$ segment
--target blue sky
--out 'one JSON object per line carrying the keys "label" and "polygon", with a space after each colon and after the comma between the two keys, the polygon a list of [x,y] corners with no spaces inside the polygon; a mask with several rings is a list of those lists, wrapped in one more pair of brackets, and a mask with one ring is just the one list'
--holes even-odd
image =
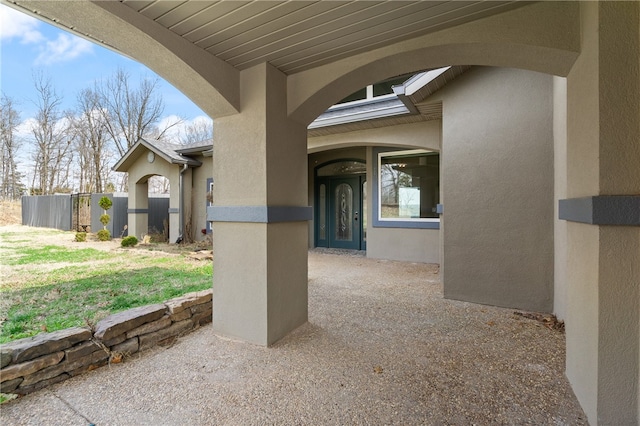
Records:
{"label": "blue sky", "polygon": [[[155,78],[156,74],[141,64],[100,46],[12,9],[0,4],[0,89],[4,95],[11,97],[14,101],[24,122],[35,114],[36,108],[33,102],[38,99],[33,82],[34,71],[41,71],[50,78],[59,95],[63,98],[62,110],[73,109],[77,94],[81,89],[93,87],[94,81],[110,77],[119,67],[127,71],[133,80],[145,77]],[[164,115],[167,119],[173,115],[177,115],[189,120],[205,115],[199,108],[180,92],[161,78],[159,90],[165,104]]]}

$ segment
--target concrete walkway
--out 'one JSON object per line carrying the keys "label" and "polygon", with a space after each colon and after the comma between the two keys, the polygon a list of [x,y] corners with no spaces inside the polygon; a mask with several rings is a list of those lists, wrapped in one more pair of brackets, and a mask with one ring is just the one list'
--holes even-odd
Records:
{"label": "concrete walkway", "polygon": [[378,260],[310,251],[309,259],[309,322],[273,347],[267,348],[216,338],[210,325],[178,340],[172,347],[155,349],[132,356],[125,363],[110,365],[0,406],[1,425],[279,425],[372,424],[433,425],[501,424],[572,425],[587,424],[564,375],[564,334],[547,328],[539,322],[514,315],[512,310],[444,300],[436,266]]}

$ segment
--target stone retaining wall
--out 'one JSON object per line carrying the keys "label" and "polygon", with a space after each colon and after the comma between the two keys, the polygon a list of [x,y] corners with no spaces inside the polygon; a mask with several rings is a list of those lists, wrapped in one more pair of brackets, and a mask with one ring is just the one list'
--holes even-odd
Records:
{"label": "stone retaining wall", "polygon": [[212,321],[212,289],[199,292],[190,293],[163,303],[136,308],[111,315],[98,323],[93,332],[88,328],[77,327],[39,335],[0,345],[0,392],[24,395],[110,363],[121,362],[124,357],[157,345],[171,344],[179,336],[189,332],[201,325]]}

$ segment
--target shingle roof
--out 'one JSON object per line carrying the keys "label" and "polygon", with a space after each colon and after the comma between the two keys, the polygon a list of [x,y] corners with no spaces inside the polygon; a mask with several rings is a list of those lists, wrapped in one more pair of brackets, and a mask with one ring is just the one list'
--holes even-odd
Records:
{"label": "shingle roof", "polygon": [[211,141],[206,141],[189,144],[175,144],[157,140],[149,141],[141,137],[114,166],[113,170],[121,172],[126,172],[134,161],[146,150],[153,152],[171,164],[185,164],[192,167],[198,167],[202,165],[201,162],[183,154],[187,153],[191,154],[207,152],[211,150],[212,146]]}

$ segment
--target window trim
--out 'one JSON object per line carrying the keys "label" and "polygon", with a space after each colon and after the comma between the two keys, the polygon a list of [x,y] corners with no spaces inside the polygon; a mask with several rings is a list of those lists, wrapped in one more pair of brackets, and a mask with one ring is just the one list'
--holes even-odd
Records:
{"label": "window trim", "polygon": [[383,157],[409,155],[423,153],[438,152],[422,149],[412,149],[408,150],[404,149],[392,150],[381,148],[373,148],[373,155],[372,198],[373,220],[372,227],[377,228],[401,228],[424,229],[440,229],[440,218],[381,218],[380,215],[380,179],[381,161]]}

